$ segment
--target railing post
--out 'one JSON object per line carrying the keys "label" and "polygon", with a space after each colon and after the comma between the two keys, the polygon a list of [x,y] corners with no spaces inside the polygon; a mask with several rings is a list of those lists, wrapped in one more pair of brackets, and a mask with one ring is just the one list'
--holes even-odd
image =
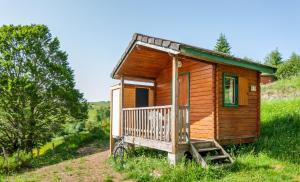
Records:
{"label": "railing post", "polygon": [[172,148],[172,152],[173,153],[169,154],[169,159],[171,163],[176,164],[177,160],[176,153],[177,155],[178,143],[178,58],[174,56],[172,60],[172,97],[171,116],[171,136]]}

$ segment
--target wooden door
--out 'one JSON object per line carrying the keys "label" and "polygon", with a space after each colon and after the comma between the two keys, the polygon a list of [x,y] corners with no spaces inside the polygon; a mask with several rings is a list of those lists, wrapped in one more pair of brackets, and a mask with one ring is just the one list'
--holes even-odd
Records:
{"label": "wooden door", "polygon": [[136,107],[148,107],[149,105],[149,90],[144,88],[136,88]]}
{"label": "wooden door", "polygon": [[189,73],[181,73],[181,75],[180,73],[178,77],[179,87],[179,99],[178,97],[179,106],[189,106],[189,94],[190,96],[189,91]]}

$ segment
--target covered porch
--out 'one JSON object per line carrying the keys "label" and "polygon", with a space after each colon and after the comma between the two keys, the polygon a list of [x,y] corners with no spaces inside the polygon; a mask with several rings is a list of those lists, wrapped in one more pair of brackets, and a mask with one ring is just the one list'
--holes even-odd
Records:
{"label": "covered porch", "polygon": [[[138,41],[133,48],[132,46],[126,53],[126,57],[122,57],[122,62],[115,70],[114,78],[121,80],[117,87],[120,91],[119,108],[120,106],[120,136],[124,137],[125,142],[138,145],[152,148],[168,152],[175,157],[178,150],[184,149],[188,150],[190,137],[190,118],[188,74],[183,74],[179,75],[178,69],[181,65],[180,59],[177,51],[168,48],[164,48],[153,45],[149,46]],[[133,92],[129,91],[128,87],[135,88]],[[170,78],[164,80],[164,76]]]}

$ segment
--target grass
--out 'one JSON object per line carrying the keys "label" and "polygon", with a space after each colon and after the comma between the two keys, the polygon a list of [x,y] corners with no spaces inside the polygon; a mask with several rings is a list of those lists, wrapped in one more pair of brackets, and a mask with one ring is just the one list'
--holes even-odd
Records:
{"label": "grass", "polygon": [[135,179],[139,181],[228,181],[300,181],[300,97],[292,99],[263,101],[262,105],[261,126],[261,136],[258,141],[252,144],[237,145],[227,146],[225,150],[229,151],[234,158],[235,162],[232,166],[221,168],[211,167],[207,170],[203,170],[199,165],[192,162],[187,163],[183,162],[174,168],[168,164],[166,153],[148,149],[138,148],[123,168],[112,163],[116,170],[124,172],[125,176],[130,179]]}
{"label": "grass", "polygon": [[292,98],[300,96],[300,76],[289,79],[287,79],[279,80],[275,82],[265,85],[264,84],[261,88],[262,94],[262,98],[265,99],[277,99]]}

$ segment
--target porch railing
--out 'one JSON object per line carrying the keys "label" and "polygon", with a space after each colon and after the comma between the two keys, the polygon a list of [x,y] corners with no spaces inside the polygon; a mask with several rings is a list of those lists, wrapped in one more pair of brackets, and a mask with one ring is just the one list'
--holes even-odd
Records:
{"label": "porch railing", "polygon": [[189,139],[190,131],[190,124],[189,111],[189,107],[187,106],[179,106],[178,121],[179,127],[178,125],[179,131],[178,135],[179,143],[188,143]]}
{"label": "porch railing", "polygon": [[[125,136],[131,136],[160,141],[171,142],[171,105],[164,106],[145,107],[133,108],[123,108],[123,123],[124,129],[123,131]],[[189,121],[189,108],[186,106],[180,106],[178,112],[178,126],[179,130],[178,133],[178,137],[179,143],[184,143],[188,141],[188,137],[190,132]]]}

